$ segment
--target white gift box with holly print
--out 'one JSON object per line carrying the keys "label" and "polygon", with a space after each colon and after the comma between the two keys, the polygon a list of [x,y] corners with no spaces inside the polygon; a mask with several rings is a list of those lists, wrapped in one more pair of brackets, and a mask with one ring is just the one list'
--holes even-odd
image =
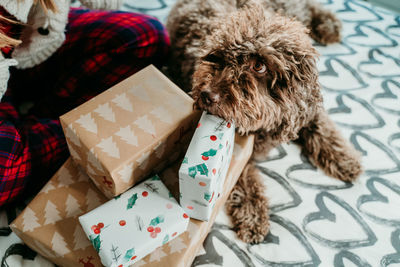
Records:
{"label": "white gift box with holly print", "polygon": [[79,217],[79,220],[86,234],[101,258],[102,264],[113,267],[128,266],[134,263],[164,244],[173,239],[185,231],[189,221],[189,217],[179,205],[175,199],[165,186],[157,175],[132,188],[121,195],[114,198],[88,213]]}
{"label": "white gift box with holly print", "polygon": [[216,201],[222,191],[222,188],[231,160],[234,142],[235,130],[234,124],[226,121],[216,116],[203,112],[179,171],[180,200],[180,204],[190,217],[201,220],[208,221]]}

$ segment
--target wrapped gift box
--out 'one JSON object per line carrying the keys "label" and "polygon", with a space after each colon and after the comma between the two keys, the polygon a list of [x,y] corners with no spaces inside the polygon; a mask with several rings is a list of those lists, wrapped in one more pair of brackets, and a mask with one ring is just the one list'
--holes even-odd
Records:
{"label": "wrapped gift box", "polygon": [[[62,266],[72,267],[89,265],[97,267],[102,266],[99,256],[86,236],[78,220],[79,216],[88,212],[106,202],[106,198],[72,160],[70,158],[16,219],[10,225],[11,229],[30,247],[37,252],[56,264]],[[223,205],[247,162],[252,152],[253,146],[253,136],[243,137],[236,136],[232,160],[224,185],[224,190],[221,196],[217,201],[211,216],[208,222],[191,219],[188,226],[188,230],[170,242],[157,249],[134,265],[150,267],[167,266],[190,266],[199,248],[206,237],[213,223],[218,212]],[[160,174],[161,179],[175,197],[179,195],[178,171],[181,161],[177,163]]]}
{"label": "wrapped gift box", "polygon": [[9,227],[31,248],[54,263],[61,266],[84,266],[84,263],[90,263],[96,266],[102,266],[98,256],[92,245],[86,236],[78,220],[78,216],[88,212],[104,203],[108,200],[97,188],[90,180],[88,176],[81,171],[71,159],[68,159],[58,171]]}
{"label": "wrapped gift box", "polygon": [[208,220],[215,204],[222,191],[222,186],[226,176],[231,159],[234,144],[235,128],[233,124],[213,115],[203,112],[195,132],[193,136],[179,171],[180,203],[190,217],[201,220]]}
{"label": "wrapped gift box", "polygon": [[168,190],[160,179],[158,174],[143,182],[86,214],[79,217],[80,224],[99,255],[102,263],[106,266],[118,267],[129,266],[164,244],[174,239],[185,231],[189,221],[189,217],[179,205],[172,194]]}
{"label": "wrapped gift box", "polygon": [[184,143],[188,143],[200,116],[200,112],[192,110],[193,100],[154,67],[150,65],[104,92],[60,117],[71,156],[86,172],[105,195],[109,198],[120,194],[127,190],[143,178],[147,177],[156,166],[162,168],[165,164],[165,159],[173,157],[177,159],[180,155],[176,153],[176,147]]}

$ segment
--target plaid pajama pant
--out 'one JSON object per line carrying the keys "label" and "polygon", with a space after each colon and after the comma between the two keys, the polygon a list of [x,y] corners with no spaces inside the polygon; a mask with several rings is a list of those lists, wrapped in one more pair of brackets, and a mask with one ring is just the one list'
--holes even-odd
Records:
{"label": "plaid pajama pant", "polygon": [[[60,49],[43,63],[30,69],[24,70],[12,69],[7,91],[0,103],[0,206],[38,191],[61,166],[69,155],[64,135],[58,117],[68,111],[131,75],[149,64],[160,66],[166,57],[169,46],[168,34],[162,24],[154,18],[145,15],[118,11],[103,11],[72,8],[69,15],[69,22],[66,29],[66,40]],[[26,103],[32,103],[27,112],[21,112]]]}

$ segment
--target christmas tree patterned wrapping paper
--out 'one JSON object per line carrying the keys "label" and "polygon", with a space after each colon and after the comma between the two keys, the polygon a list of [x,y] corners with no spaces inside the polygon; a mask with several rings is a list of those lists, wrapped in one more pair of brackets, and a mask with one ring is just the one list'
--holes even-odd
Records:
{"label": "christmas tree patterned wrapping paper", "polygon": [[176,159],[180,156],[176,151],[176,147],[188,143],[200,116],[200,112],[193,110],[193,100],[152,65],[150,65],[109,89],[60,117],[61,122],[67,141],[71,156],[85,171],[98,187],[107,197],[111,198],[124,192],[150,174],[153,170],[158,171],[165,167],[166,159],[171,157]]}
{"label": "christmas tree patterned wrapping paper", "polygon": [[10,225],[11,229],[31,248],[54,263],[60,266],[85,266],[85,263],[95,266],[102,266],[98,256],[92,245],[86,236],[78,220],[78,216],[88,212],[104,203],[108,200],[79,168],[70,158],[64,164],[16,219]]}
{"label": "christmas tree patterned wrapping paper", "polygon": [[188,228],[189,217],[179,205],[172,194],[168,190],[160,179],[158,175],[157,174],[127,191],[86,214],[79,217],[80,224],[99,255],[102,263],[106,266],[115,267],[129,266],[181,234]]}
{"label": "christmas tree patterned wrapping paper", "polygon": [[[102,266],[98,254],[86,236],[77,218],[99,206],[108,200],[97,188],[91,180],[72,159],[68,159],[58,171],[24,210],[10,225],[11,229],[22,239],[24,243],[43,256],[58,265],[68,267],[85,266],[98,267]],[[170,242],[157,249],[132,266],[150,267],[163,266],[190,266],[197,252],[208,233],[218,212],[223,205],[247,162],[252,152],[254,136],[244,137],[236,136],[233,155],[227,176],[224,185],[223,193],[217,202],[209,221],[206,222],[190,219],[188,230]],[[175,164],[162,172],[159,176],[177,200],[179,192],[178,170],[181,162],[179,159]]]}
{"label": "christmas tree patterned wrapping paper", "polygon": [[221,193],[223,184],[228,170],[232,155],[235,133],[235,128],[233,123],[227,122],[216,116],[203,112],[180,168],[179,172],[180,204],[191,218],[202,220],[208,220],[217,200]]}

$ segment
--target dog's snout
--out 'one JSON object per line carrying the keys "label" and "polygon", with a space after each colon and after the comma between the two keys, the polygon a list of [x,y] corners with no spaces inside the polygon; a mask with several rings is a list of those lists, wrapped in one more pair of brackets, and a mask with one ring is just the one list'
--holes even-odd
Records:
{"label": "dog's snout", "polygon": [[219,100],[219,95],[209,91],[203,91],[200,93],[200,97],[204,105],[210,106],[211,105],[218,102]]}
{"label": "dog's snout", "polygon": [[203,103],[203,104],[207,105],[207,106],[212,104],[212,102],[210,96],[208,92],[202,91],[204,92],[201,92],[200,96]]}

